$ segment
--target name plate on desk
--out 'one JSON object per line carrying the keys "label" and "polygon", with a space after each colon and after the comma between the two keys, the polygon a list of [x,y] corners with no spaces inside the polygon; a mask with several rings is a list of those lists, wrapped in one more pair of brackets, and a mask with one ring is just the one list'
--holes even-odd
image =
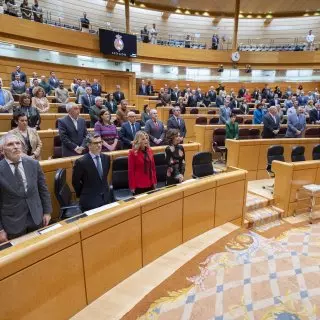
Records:
{"label": "name plate on desk", "polygon": [[181,184],[191,183],[197,181],[194,179],[190,179],[183,181]]}
{"label": "name plate on desk", "polygon": [[0,251],[1,251],[13,246],[14,245],[10,242],[7,242],[7,243],[0,245]]}
{"label": "name plate on desk", "polygon": [[58,223],[56,224],[55,224],[39,231],[37,232],[40,234],[44,234],[51,231],[55,230],[63,226],[59,223]]}
{"label": "name plate on desk", "polygon": [[122,201],[127,202],[137,199],[134,197],[130,197],[128,198],[127,198]]}
{"label": "name plate on desk", "polygon": [[86,212],[87,216],[90,216],[95,214],[98,213],[103,212],[101,211],[105,210],[118,206],[119,204],[118,202],[114,202],[114,203],[109,204],[99,207],[98,208],[87,211]]}
{"label": "name plate on desk", "polygon": [[147,196],[147,194],[145,193],[141,194],[138,195],[134,197],[137,199],[139,199],[139,198]]}
{"label": "name plate on desk", "polygon": [[67,223],[68,223],[68,224],[78,220],[82,218],[87,217],[87,215],[88,214],[85,213],[81,214],[77,216],[70,218],[64,221]]}
{"label": "name plate on desk", "polygon": [[154,189],[156,190],[152,190],[146,193],[149,194],[147,195],[151,194],[161,191],[161,189]]}

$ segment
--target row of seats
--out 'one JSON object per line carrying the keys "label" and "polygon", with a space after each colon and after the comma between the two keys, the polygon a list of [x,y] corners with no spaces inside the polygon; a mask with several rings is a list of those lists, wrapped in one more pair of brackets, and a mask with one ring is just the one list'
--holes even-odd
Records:
{"label": "row of seats", "polygon": [[306,44],[301,44],[293,45],[295,44],[277,45],[269,45],[261,44],[257,45],[253,44],[254,45],[240,45],[238,49],[239,49],[239,51],[261,52],[265,52],[282,51],[304,51],[306,48]]}
{"label": "row of seats", "polygon": [[[128,157],[126,156],[114,159],[112,165],[112,177],[110,189],[110,202],[118,201],[127,199],[132,197],[132,194],[129,188],[128,179]],[[60,219],[64,219],[69,218],[81,213],[81,209],[78,203],[72,200],[72,192],[66,180],[66,169],[57,169],[55,176],[55,183],[54,188],[56,197],[60,206]],[[212,163],[212,154],[209,152],[199,152],[194,155],[192,160],[193,178],[199,178],[214,174],[214,171]],[[154,154],[157,179],[157,188],[161,188],[165,186],[166,182],[167,164],[165,156],[165,153]]]}

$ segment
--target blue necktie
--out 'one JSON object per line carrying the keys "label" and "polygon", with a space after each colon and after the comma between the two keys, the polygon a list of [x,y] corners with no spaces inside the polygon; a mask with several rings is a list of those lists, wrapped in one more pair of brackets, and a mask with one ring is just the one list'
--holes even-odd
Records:
{"label": "blue necktie", "polygon": [[103,178],[103,171],[101,161],[101,159],[99,155],[96,156],[97,168],[98,172],[101,179]]}

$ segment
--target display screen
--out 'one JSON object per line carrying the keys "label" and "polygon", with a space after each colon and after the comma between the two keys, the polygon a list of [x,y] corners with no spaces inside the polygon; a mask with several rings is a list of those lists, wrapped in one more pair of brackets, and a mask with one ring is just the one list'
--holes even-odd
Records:
{"label": "display screen", "polygon": [[134,35],[117,32],[111,31],[109,30],[99,29],[100,51],[105,54],[125,57],[137,57],[137,37]]}

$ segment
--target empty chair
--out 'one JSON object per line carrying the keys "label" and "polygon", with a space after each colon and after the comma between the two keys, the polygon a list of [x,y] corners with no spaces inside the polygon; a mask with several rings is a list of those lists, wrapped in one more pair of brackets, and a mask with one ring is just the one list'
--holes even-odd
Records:
{"label": "empty chair", "polygon": [[58,113],[67,113],[66,108],[64,105],[60,105],[59,107],[58,105],[58,111],[57,109]]}
{"label": "empty chair", "polygon": [[215,153],[219,153],[220,155],[220,157],[218,161],[223,162],[224,162],[223,157],[224,156],[226,152],[225,141],[226,134],[226,130],[222,128],[220,128],[213,131],[213,141],[212,146],[214,154]]}
{"label": "empty chair", "polygon": [[305,138],[316,138],[320,137],[320,129],[318,128],[308,128],[307,130],[306,128],[305,134]]}
{"label": "empty chair", "polygon": [[55,135],[53,140],[54,144],[53,149],[53,154],[52,158],[54,159],[61,158],[62,156],[62,152],[61,139],[59,135],[56,136]]}
{"label": "empty chair", "polygon": [[320,160],[320,144],[316,145],[313,149],[312,154],[312,159],[315,160]]}
{"label": "empty chair", "polygon": [[206,176],[214,174],[214,171],[212,161],[212,153],[210,152],[199,152],[194,155],[193,158],[192,162],[193,178],[197,178]]}
{"label": "empty chair", "polygon": [[198,114],[199,112],[200,111],[196,108],[192,108],[190,111],[190,114]]}
{"label": "empty chair", "polygon": [[303,146],[294,146],[292,149],[291,156],[291,160],[292,162],[305,161],[305,155],[304,157],[305,147]]}
{"label": "empty chair", "polygon": [[196,124],[201,125],[206,125],[207,123],[207,118],[205,117],[198,117],[196,120]]}
{"label": "empty chair", "polygon": [[249,139],[250,131],[249,129],[244,128],[240,128],[239,131],[239,140]]}
{"label": "empty chair", "polygon": [[124,157],[120,157],[113,160],[112,167],[112,186],[110,186],[110,188],[112,192],[112,196],[115,201],[123,200],[128,198],[132,196],[132,194],[129,188],[128,175],[128,157],[126,156]]}
{"label": "empty chair", "polygon": [[156,153],[158,154],[154,154],[154,158],[156,170],[157,182],[157,188],[160,188],[165,186],[166,182],[166,177],[168,165],[167,165],[165,153]]}
{"label": "empty chair", "polygon": [[209,122],[210,125],[214,124],[218,124],[219,120],[219,118],[218,117],[214,117],[210,119]]}
{"label": "empty chair", "polygon": [[239,124],[242,124],[244,119],[242,118],[244,117],[241,117],[237,116],[235,121]]}
{"label": "empty chair", "polygon": [[209,110],[207,114],[216,114],[216,111],[214,110]]}
{"label": "empty chair", "polygon": [[258,129],[250,129],[249,135],[249,139],[260,139],[260,130]]}
{"label": "empty chair", "polygon": [[54,180],[54,185],[55,195],[58,202],[60,206],[60,219],[66,219],[72,217],[81,213],[82,212],[78,202],[74,201],[72,201],[72,193],[66,181],[66,169],[62,168],[64,169],[58,169],[56,172]]}
{"label": "empty chair", "polygon": [[252,119],[246,119],[245,121],[244,119],[244,124],[252,124]]}
{"label": "empty chair", "polygon": [[241,114],[241,112],[240,108],[234,108],[233,110],[232,108],[232,113],[237,114],[235,115]]}

